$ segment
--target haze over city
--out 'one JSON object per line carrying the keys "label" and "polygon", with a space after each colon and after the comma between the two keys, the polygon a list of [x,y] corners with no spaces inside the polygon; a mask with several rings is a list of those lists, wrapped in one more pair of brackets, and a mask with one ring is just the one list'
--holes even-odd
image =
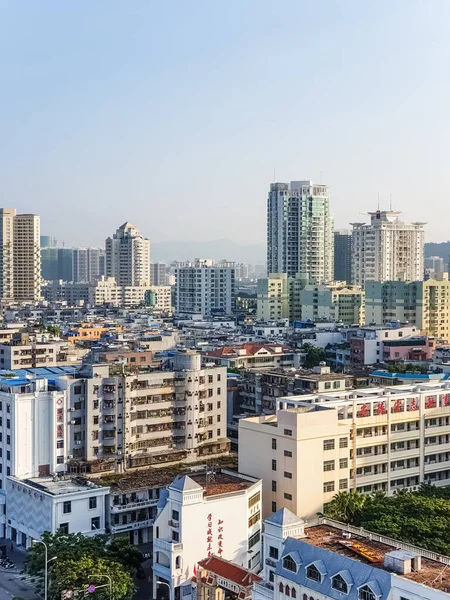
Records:
{"label": "haze over city", "polygon": [[67,245],[100,244],[122,221],[134,221],[153,242],[229,239],[240,244],[259,244],[265,241],[266,201],[270,182],[309,179],[329,185],[337,229],[364,218],[359,213],[376,209],[379,194],[381,208],[388,208],[391,195],[394,208],[404,212],[409,220],[427,220],[427,241],[446,241],[449,191],[448,157],[450,84],[446,74],[450,51],[447,39],[450,4],[446,1],[383,0],[372,4],[358,0],[301,2],[297,1],[157,2],[140,1],[21,2],[0,0],[0,124],[3,142],[0,151],[2,205],[40,214],[42,231],[64,240]]}

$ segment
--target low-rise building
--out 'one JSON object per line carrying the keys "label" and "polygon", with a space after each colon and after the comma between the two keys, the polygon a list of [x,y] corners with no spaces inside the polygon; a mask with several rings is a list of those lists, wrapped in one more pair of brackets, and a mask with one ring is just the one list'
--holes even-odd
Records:
{"label": "low-rise building", "polygon": [[161,500],[154,524],[153,555],[153,597],[156,597],[158,579],[170,586],[170,597],[177,599],[185,596],[184,586],[190,594],[191,579],[196,573],[198,563],[203,559],[215,555],[238,564],[242,564],[254,571],[259,571],[261,566],[261,480],[234,472],[222,470],[221,472],[204,475],[179,476],[169,486],[167,492]]}
{"label": "low-rise building", "polygon": [[203,353],[205,361],[230,368],[236,369],[251,368],[265,369],[277,367],[290,367],[299,366],[300,362],[300,355],[295,352],[292,348],[281,344],[255,343],[247,343],[242,345],[229,346],[225,346],[209,351]]}
{"label": "low-rise building", "polygon": [[315,284],[307,284],[301,289],[299,298],[301,309],[300,311],[302,320],[309,320],[313,322],[319,320],[333,321],[347,325],[362,325],[365,321],[365,305],[364,292],[361,287],[348,285],[344,282],[330,282],[328,283],[319,285]]}
{"label": "low-rise building", "polygon": [[396,323],[391,323],[389,327],[371,326],[366,326],[353,331],[350,338],[351,364],[360,366],[371,365],[383,362],[383,343],[401,340],[408,338],[415,338],[421,333],[417,326],[400,326]]}
{"label": "low-rise building", "polygon": [[277,399],[277,414],[239,419],[239,470],[263,480],[263,514],[267,516],[284,506],[306,518],[315,517],[339,490],[355,489],[366,494],[381,490],[390,495],[400,489],[412,489],[424,482],[442,486],[450,484],[450,437],[448,430],[450,423],[450,382],[437,383],[432,382],[418,385],[405,385],[386,388],[369,388],[304,396],[291,396]]}
{"label": "low-rise building", "polygon": [[384,536],[327,519],[320,519],[318,525],[308,526],[296,515],[284,508],[265,521],[264,545],[265,564],[262,581],[254,581],[253,600],[285,600],[290,597],[299,600],[341,600],[345,598],[352,600],[445,600],[449,597],[447,582],[443,580],[442,573],[450,564],[450,558]]}
{"label": "low-rise building", "polygon": [[106,504],[109,488],[95,485],[94,483],[79,479],[73,479],[45,477],[22,479],[10,476],[6,480],[6,538],[19,545],[29,548],[35,539],[40,539],[43,533],[47,531],[53,534],[60,532],[67,534],[72,533],[80,533],[86,536],[102,534],[106,533],[106,523],[107,519]]}

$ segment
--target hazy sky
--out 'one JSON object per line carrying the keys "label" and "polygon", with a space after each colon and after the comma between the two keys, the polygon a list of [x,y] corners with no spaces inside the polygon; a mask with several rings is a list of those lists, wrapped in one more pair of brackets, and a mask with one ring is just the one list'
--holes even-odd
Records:
{"label": "hazy sky", "polygon": [[75,245],[100,243],[125,220],[133,221],[152,241],[230,239],[244,244],[265,241],[266,195],[275,168],[277,180],[305,179],[320,180],[331,188],[337,228],[376,208],[378,192],[385,208],[392,192],[394,208],[404,211],[405,220],[428,220],[428,241],[450,239],[450,38],[450,0],[204,0],[0,0],[0,205],[41,214],[41,231]]}

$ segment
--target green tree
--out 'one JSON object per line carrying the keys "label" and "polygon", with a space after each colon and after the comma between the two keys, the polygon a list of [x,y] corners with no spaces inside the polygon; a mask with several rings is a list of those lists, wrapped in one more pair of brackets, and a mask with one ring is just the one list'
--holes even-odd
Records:
{"label": "green tree", "polygon": [[60,337],[60,327],[57,325],[52,325],[47,327],[47,332],[54,335],[56,337]]}
{"label": "green tree", "polygon": [[306,368],[311,368],[315,366],[318,366],[320,362],[324,362],[326,359],[326,353],[325,349],[314,346],[309,343],[304,343],[301,349],[306,355],[302,366]]}
{"label": "green tree", "polygon": [[326,516],[336,520],[354,525],[360,525],[361,515],[363,509],[370,497],[354,490],[350,491],[339,491],[325,507],[324,514]]}
{"label": "green tree", "polygon": [[130,544],[128,540],[124,538],[114,538],[106,548],[107,552],[107,557],[111,560],[116,561],[120,563],[131,571],[139,569],[143,560],[143,555],[136,546]]}
{"label": "green tree", "polygon": [[119,563],[108,559],[85,555],[78,560],[72,559],[61,561],[56,561],[56,565],[52,568],[49,589],[49,597],[53,600],[60,600],[62,590],[72,590],[85,591],[89,585],[104,586],[92,593],[92,600],[110,600],[109,578],[100,576],[105,574],[111,578],[112,586],[112,600],[127,600],[131,599],[135,591],[132,575]]}

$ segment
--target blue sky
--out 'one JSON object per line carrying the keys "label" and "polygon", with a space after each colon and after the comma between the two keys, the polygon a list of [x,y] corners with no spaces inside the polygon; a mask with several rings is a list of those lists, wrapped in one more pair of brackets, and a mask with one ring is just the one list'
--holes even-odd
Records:
{"label": "blue sky", "polygon": [[450,43],[448,35],[449,0],[313,0],[167,1],[135,0],[0,0],[0,205],[41,214],[41,230],[73,245],[100,243],[126,219],[136,223],[153,241],[231,239],[241,243],[265,242],[266,192],[275,172],[277,180],[308,179],[324,181],[331,187],[336,226],[342,228],[376,206],[378,193],[385,208],[392,193],[394,209],[402,210],[407,220],[426,220],[428,241],[449,240],[450,192],[449,150],[450,130]]}

